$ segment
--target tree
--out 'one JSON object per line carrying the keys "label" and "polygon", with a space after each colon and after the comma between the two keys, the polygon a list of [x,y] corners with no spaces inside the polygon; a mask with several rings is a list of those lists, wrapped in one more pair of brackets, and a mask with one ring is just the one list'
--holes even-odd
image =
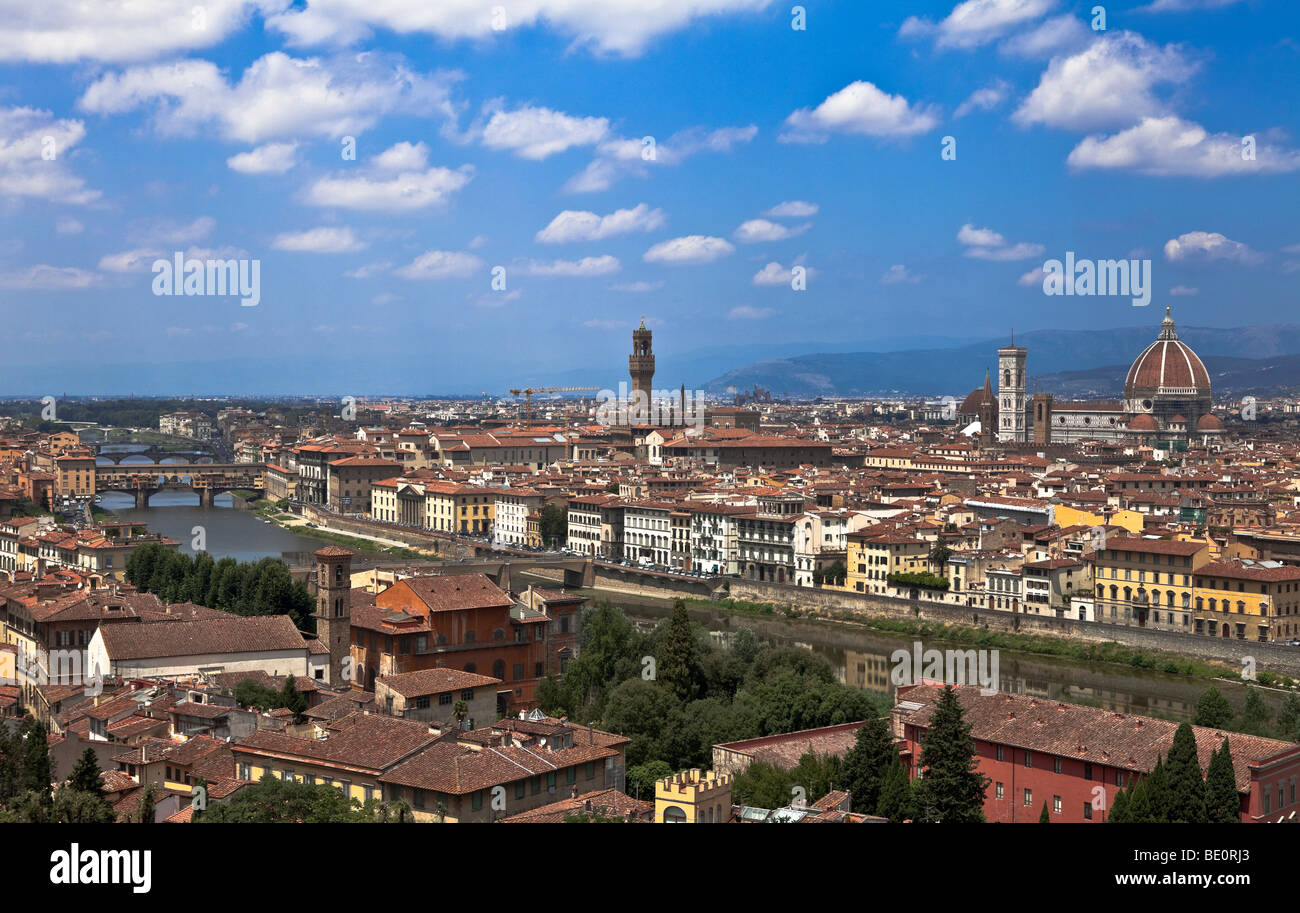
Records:
{"label": "tree", "polygon": [[1212,823],[1240,823],[1240,801],[1233,762],[1231,756],[1228,737],[1225,737],[1219,748],[1212,755],[1205,783],[1205,802],[1207,813],[1207,820]]}
{"label": "tree", "polygon": [[1230,722],[1233,716],[1232,708],[1226,698],[1217,688],[1212,686],[1201,694],[1197,702],[1195,714],[1193,720],[1194,725],[1211,728],[1222,728]]}
{"label": "tree", "polygon": [[58,823],[77,824],[96,824],[113,823],[117,820],[114,807],[97,792],[83,790],[67,784],[54,793],[52,808],[52,820]]}
{"label": "tree", "polygon": [[856,732],[854,745],[844,756],[844,787],[851,793],[853,809],[875,809],[879,802],[882,783],[891,765],[895,765],[899,756],[887,722],[882,717],[872,717]]}
{"label": "tree", "polygon": [[921,762],[924,775],[916,786],[918,810],[925,821],[952,823],[982,823],[985,819],[983,808],[985,792],[991,780],[978,770],[970,726],[966,721],[956,692],[949,684],[940,695],[928,727],[922,738],[922,753]]}
{"label": "tree", "polygon": [[1109,815],[1106,819],[1108,823],[1129,823],[1131,819],[1129,816],[1129,798],[1127,790],[1121,789],[1115,796],[1113,800]]}
{"label": "tree", "polygon": [[1300,695],[1290,691],[1286,696],[1279,711],[1277,723],[1282,738],[1289,741],[1300,741]]}
{"label": "tree", "polygon": [[279,705],[294,712],[294,723],[301,724],[306,720],[305,712],[308,707],[306,697],[297,689],[294,676],[290,674],[286,678],[279,695]]}
{"label": "tree", "polygon": [[545,504],[540,514],[539,530],[544,543],[551,547],[567,542],[567,506],[556,502]]}
{"label": "tree", "polygon": [[332,786],[284,781],[265,775],[259,783],[241,790],[227,801],[210,804],[197,823],[350,823],[374,820],[374,814],[368,815],[359,803],[354,803]]}
{"label": "tree", "polygon": [[1165,765],[1166,779],[1166,814],[1171,823],[1207,823],[1206,802],[1206,789],[1202,772],[1199,766],[1195,736],[1191,724],[1184,721],[1177,729]]}
{"label": "tree", "polygon": [[1146,796],[1149,808],[1149,822],[1154,823],[1169,823],[1170,798],[1168,776],[1163,756],[1158,756],[1156,764],[1145,782]]}
{"label": "tree", "polygon": [[1243,731],[1254,734],[1262,734],[1267,728],[1270,715],[1268,708],[1261,695],[1258,688],[1247,685],[1245,703],[1243,713]]}
{"label": "tree", "polygon": [[700,673],[695,634],[683,601],[679,599],[675,603],[659,646],[656,667],[656,677],[658,682],[668,689],[681,701],[689,701],[695,696]]}
{"label": "tree", "polygon": [[[891,823],[901,823],[915,818],[913,788],[901,756],[896,761],[887,767],[880,788],[880,797],[875,810],[876,815],[887,818]],[[868,812],[867,808],[858,811]]]}
{"label": "tree", "polygon": [[20,785],[22,789],[36,793],[47,808],[52,798],[52,779],[47,732],[45,724],[28,715],[24,720],[19,731],[19,738],[21,745],[22,771]]}
{"label": "tree", "polygon": [[97,796],[102,796],[102,774],[95,751],[88,747],[81,755],[71,771],[68,784],[73,789],[91,793]]}
{"label": "tree", "polygon": [[655,782],[672,775],[673,771],[670,765],[660,760],[654,760],[641,765],[628,766],[626,773],[626,792],[635,798],[652,800],[655,793]]}
{"label": "tree", "polygon": [[1046,800],[1044,800],[1038,823],[1051,823],[1051,819]]}
{"label": "tree", "polygon": [[1153,812],[1150,800],[1148,778],[1142,778],[1130,789],[1127,806],[1126,822],[1139,824],[1156,823],[1157,820]]}

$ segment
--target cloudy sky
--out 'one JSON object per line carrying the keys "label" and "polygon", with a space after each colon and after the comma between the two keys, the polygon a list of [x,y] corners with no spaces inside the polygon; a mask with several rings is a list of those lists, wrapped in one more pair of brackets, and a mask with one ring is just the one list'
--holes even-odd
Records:
{"label": "cloudy sky", "polygon": [[[1300,263],[1300,150],[1294,89],[1300,82],[1300,15],[1293,0],[1161,0],[1105,4],[1104,29],[1089,3],[1049,0],[805,3],[802,14],[771,0],[295,0],[157,0],[141,5],[0,0],[0,302],[6,343],[0,393],[265,391],[456,392],[567,378],[575,368],[608,367],[610,387],[623,378],[631,328],[646,314],[660,353],[728,344],[879,346],[900,337],[982,338],[1016,329],[1157,325],[1167,303],[1183,323],[1210,327],[1295,321]],[[1064,298],[1043,295],[1041,265],[1070,251],[1078,258],[1150,258],[1154,275],[1152,306],[1134,309],[1130,297]],[[152,264],[173,257],[260,260],[260,302],[244,308],[237,297],[154,295]]]}

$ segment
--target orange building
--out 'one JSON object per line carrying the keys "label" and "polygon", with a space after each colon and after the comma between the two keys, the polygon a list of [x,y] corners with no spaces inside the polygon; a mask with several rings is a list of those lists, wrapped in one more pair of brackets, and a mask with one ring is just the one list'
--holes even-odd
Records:
{"label": "orange building", "polygon": [[[502,680],[497,696],[497,709],[502,715],[534,707],[536,686],[544,676],[561,672],[556,666],[567,652],[557,642],[575,639],[577,617],[566,617],[564,626],[550,613],[550,601],[539,593],[537,598],[518,602],[482,574],[407,577],[377,595],[373,606],[352,604],[351,651],[355,672],[354,687],[372,691],[377,677],[437,668],[457,669]],[[569,599],[554,600],[567,616],[576,608]]]}

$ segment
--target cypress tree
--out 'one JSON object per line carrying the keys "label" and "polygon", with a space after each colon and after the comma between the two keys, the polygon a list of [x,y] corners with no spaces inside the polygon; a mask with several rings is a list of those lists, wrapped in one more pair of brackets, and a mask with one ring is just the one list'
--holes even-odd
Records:
{"label": "cypress tree", "polygon": [[1044,800],[1038,823],[1051,823],[1051,819],[1046,800]]}
{"label": "cypress tree", "polygon": [[893,763],[886,767],[880,787],[880,796],[875,812],[878,816],[886,818],[893,823],[900,823],[916,818],[913,796],[913,788],[906,768],[901,758],[897,758]]}
{"label": "cypress tree", "polygon": [[1146,781],[1147,800],[1149,804],[1149,820],[1153,823],[1169,823],[1169,817],[1170,799],[1168,785],[1168,777],[1163,758],[1161,755]]}
{"label": "cypress tree", "polygon": [[1126,822],[1142,824],[1155,823],[1156,819],[1152,812],[1149,796],[1149,786],[1148,779],[1144,778],[1133,785],[1129,792],[1126,813]]}
{"label": "cypress tree", "polygon": [[69,780],[69,785],[76,790],[91,793],[103,797],[101,771],[96,754],[93,749],[88,747],[82,754],[72,769]]}
{"label": "cypress tree", "polygon": [[852,795],[852,807],[856,809],[874,809],[879,802],[882,784],[890,765],[897,766],[898,752],[885,719],[876,717],[868,720],[857,732],[854,745],[844,756],[844,786]]}
{"label": "cypress tree", "polygon": [[677,599],[658,650],[657,680],[684,702],[690,700],[695,696],[698,674],[698,653],[693,630],[684,603]]}
{"label": "cypress tree", "polygon": [[1212,756],[1205,783],[1207,818],[1211,823],[1240,823],[1240,799],[1236,783],[1234,767],[1227,736]]}
{"label": "cypress tree", "polygon": [[1115,796],[1113,800],[1109,815],[1106,819],[1108,823],[1130,823],[1132,820],[1129,813],[1129,798],[1127,790],[1121,789]]}
{"label": "cypress tree", "polygon": [[983,823],[985,819],[983,808],[985,793],[990,780],[978,770],[970,727],[966,721],[956,691],[950,686],[946,686],[939,697],[928,728],[922,738],[922,767],[926,772],[915,788],[918,808],[926,821],[960,823]]}
{"label": "cypress tree", "polygon": [[1191,723],[1183,722],[1177,729],[1165,765],[1167,792],[1167,816],[1171,823],[1204,823],[1208,821],[1206,810],[1206,789],[1203,774],[1199,765],[1196,742]]}

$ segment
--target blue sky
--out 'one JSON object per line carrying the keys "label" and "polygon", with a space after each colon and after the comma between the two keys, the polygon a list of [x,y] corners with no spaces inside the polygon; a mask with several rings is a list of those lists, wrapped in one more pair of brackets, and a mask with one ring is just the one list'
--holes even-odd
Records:
{"label": "blue sky", "polygon": [[[791,4],[750,0],[522,0],[497,4],[451,0],[441,4],[340,0],[155,0],[147,13],[101,12],[88,21],[74,0],[0,1],[0,312],[7,341],[0,393],[496,391],[598,368],[596,382],[613,387],[624,375],[631,328],[646,314],[659,353],[778,343],[793,351],[887,347],[903,337],[974,339],[1017,330],[1157,324],[1167,303],[1183,325],[1223,326],[1294,321],[1300,265],[1300,141],[1294,99],[1300,68],[1296,5],[1285,0],[1177,0],[1105,4],[1106,30],[1091,29],[1094,4],[1051,0],[804,4],[806,29],[792,29]],[[1152,306],[1137,310],[1127,297],[1046,297],[1033,270],[1071,250],[1080,258],[1150,258],[1154,270]],[[150,265],[176,254],[261,261],[258,306],[230,297],[154,296]],[[791,267],[806,269],[806,289],[791,289]],[[1254,136],[1255,159],[1242,159],[1242,137]],[[504,267],[505,290],[492,290],[493,267]],[[955,139],[956,159],[941,157],[944,137]],[[666,386],[710,377],[657,377]]]}

